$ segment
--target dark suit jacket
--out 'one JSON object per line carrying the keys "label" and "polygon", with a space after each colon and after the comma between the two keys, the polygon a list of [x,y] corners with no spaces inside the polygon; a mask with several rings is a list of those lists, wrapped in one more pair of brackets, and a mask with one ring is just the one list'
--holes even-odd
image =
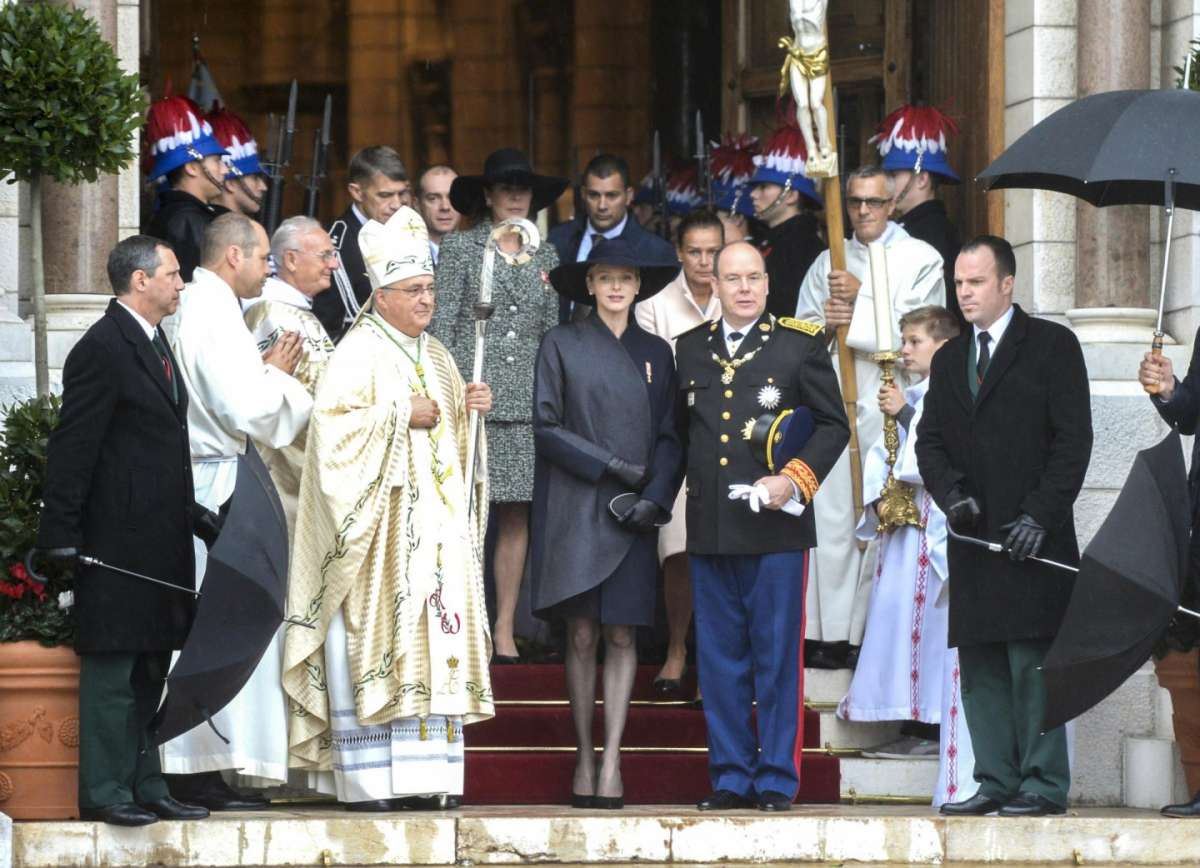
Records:
{"label": "dark suit jacket", "polygon": [[[179,401],[175,404],[160,358],[137,321],[113,299],[103,317],[88,330],[68,355],[63,371],[63,402],[59,423],[50,438],[38,546],[44,548],[74,547],[100,560],[187,588],[195,588],[192,531],[193,490],[188,438],[186,389],[177,375]],[[194,597],[96,567],[80,567],[75,578],[76,650],[81,653],[161,651],[181,648],[194,616]]]}
{"label": "dark suit jacket", "polygon": [[799,517],[764,509],[755,515],[744,501],[728,500],[729,484],[749,484],[770,473],[761,456],[742,435],[747,424],[763,414],[804,405],[813,413],[814,431],[797,456],[822,481],[846,447],[849,437],[848,423],[824,336],[813,336],[773,323],[765,313],[739,344],[736,359],[756,354],[738,368],[731,383],[722,383],[723,368],[711,356],[728,357],[720,323],[706,323],[680,336],[675,344],[680,396],[676,416],[687,453],[687,541],[689,553],[707,555],[759,554],[807,549],[818,544],[812,506]]}
{"label": "dark suit jacket", "polygon": [[[972,535],[1003,543],[1007,533],[1000,528],[1026,512],[1049,531],[1041,556],[1069,564],[1079,563],[1073,511],[1089,462],[1093,438],[1087,373],[1079,343],[1070,329],[1050,321],[1031,317],[1018,307],[995,352],[977,396],[973,401],[967,379],[972,328],[942,347],[934,357],[916,448],[922,479],[943,511],[955,485],[979,501],[983,519]],[[1055,636],[1073,588],[1073,574],[1034,562],[1013,562],[1006,556],[952,540],[949,544],[950,600],[950,647]]]}
{"label": "dark suit jacket", "polygon": [[934,198],[917,206],[895,220],[913,237],[926,242],[935,248],[943,259],[947,306],[963,327],[967,325],[959,306],[955,289],[954,276],[955,261],[963,243],[957,229],[949,219],[943,202]]}
{"label": "dark suit jacket", "polygon": [[200,263],[204,232],[210,222],[228,210],[221,206],[207,204],[188,193],[172,189],[161,192],[158,197],[156,210],[145,230],[147,235],[168,242],[173,248],[179,261],[181,278],[186,282],[192,281],[194,270]]}
{"label": "dark suit jacket", "polygon": [[[341,268],[348,279],[359,305],[364,304],[371,294],[371,287],[358,241],[361,225],[351,206],[329,227],[329,232],[339,253]],[[333,283],[328,290],[320,293],[313,298],[313,312],[335,342],[339,341],[349,325],[345,320],[347,312],[338,284],[339,276],[335,274]]]}
{"label": "dark suit jacket", "polygon": [[[668,264],[677,262],[678,258],[674,247],[668,241],[642,228],[632,213],[628,212],[625,227],[619,237],[633,245],[635,254],[641,262]],[[561,264],[575,263],[587,226],[587,215],[584,211],[582,216],[552,228],[548,235],[548,240],[556,249]],[[560,323],[568,322],[571,317],[571,302],[563,296],[560,300]]]}

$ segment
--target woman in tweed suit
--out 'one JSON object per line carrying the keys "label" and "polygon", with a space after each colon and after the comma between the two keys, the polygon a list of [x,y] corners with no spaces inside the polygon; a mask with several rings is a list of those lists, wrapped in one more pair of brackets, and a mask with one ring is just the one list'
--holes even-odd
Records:
{"label": "woman in tweed suit", "polygon": [[[488,325],[483,380],[493,388],[494,408],[486,421],[489,481],[498,529],[493,566],[496,579],[496,620],[492,632],[495,662],[517,663],[518,654],[513,635],[513,623],[529,540],[529,506],[533,491],[534,459],[532,412],[535,363],[543,333],[558,323],[558,297],[549,283],[549,272],[559,264],[553,246],[542,243],[531,262],[514,266],[497,257],[491,297],[496,309]],[[536,175],[526,155],[514,149],[500,149],[487,157],[482,175],[456,177],[450,191],[451,202],[458,211],[477,221],[472,228],[447,235],[440,249],[436,273],[438,300],[430,330],[450,349],[461,372],[470,372],[473,364],[475,327],[472,307],[478,298],[485,243],[495,223],[513,217],[533,219],[538,211],[554,202],[567,186],[568,180]]]}

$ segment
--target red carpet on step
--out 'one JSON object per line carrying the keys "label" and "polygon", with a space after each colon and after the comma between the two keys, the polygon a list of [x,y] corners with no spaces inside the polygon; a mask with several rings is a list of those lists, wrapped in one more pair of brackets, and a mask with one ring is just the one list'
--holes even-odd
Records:
{"label": "red carpet on step", "polygon": [[[466,803],[471,804],[564,804],[569,801],[575,742],[562,665],[549,664],[494,666],[491,673],[498,712],[493,720],[466,728]],[[702,709],[684,701],[660,702],[651,685],[658,667],[639,667],[623,743],[622,769],[626,804],[690,804],[707,794],[712,789],[707,770],[706,733]],[[836,803],[839,799],[840,778],[837,758],[815,752],[803,755],[798,803]],[[807,749],[820,746],[819,715],[809,710],[805,714],[804,744]],[[602,745],[603,703],[597,703],[594,727],[595,744]],[[694,673],[685,678],[682,698],[695,696]],[[601,696],[602,676],[597,674],[598,700]]]}

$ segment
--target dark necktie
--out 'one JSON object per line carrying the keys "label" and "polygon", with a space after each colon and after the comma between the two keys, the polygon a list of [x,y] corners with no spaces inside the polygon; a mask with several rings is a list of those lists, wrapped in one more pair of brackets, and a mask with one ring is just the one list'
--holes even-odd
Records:
{"label": "dark necktie", "polygon": [[165,376],[167,381],[170,386],[173,400],[178,403],[178,389],[175,379],[173,370],[165,344],[160,335],[156,332],[151,342],[159,355],[162,363]]}
{"label": "dark necktie", "polygon": [[743,335],[739,332],[731,332],[728,336],[728,340],[736,343],[742,339]]}
{"label": "dark necktie", "polygon": [[988,365],[990,361],[990,343],[991,337],[988,332],[984,331],[978,335],[979,348],[976,367],[977,383],[981,385],[984,379]]}

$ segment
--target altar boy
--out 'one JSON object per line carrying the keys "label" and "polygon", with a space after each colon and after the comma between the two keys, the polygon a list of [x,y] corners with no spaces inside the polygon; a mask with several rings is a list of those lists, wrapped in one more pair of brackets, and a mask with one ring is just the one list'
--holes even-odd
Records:
{"label": "altar boy", "polygon": [[[948,648],[948,580],[945,517],[921,482],[915,454],[916,432],[934,353],[959,331],[957,320],[946,308],[933,305],[918,308],[901,317],[901,365],[912,385],[903,391],[895,384],[881,386],[878,395],[880,411],[897,420],[900,444],[893,475],[911,487],[922,527],[907,526],[884,531],[880,543],[862,649],[849,691],[838,707],[838,716],[847,720],[870,721],[901,720],[941,726],[940,742],[921,738],[919,731],[874,751],[873,755],[901,759],[940,759],[935,805],[968,797],[974,788],[972,754],[960,698],[957,650]],[[877,503],[889,469],[882,434],[864,460],[864,501],[868,506],[856,534],[867,541],[877,536]]]}

